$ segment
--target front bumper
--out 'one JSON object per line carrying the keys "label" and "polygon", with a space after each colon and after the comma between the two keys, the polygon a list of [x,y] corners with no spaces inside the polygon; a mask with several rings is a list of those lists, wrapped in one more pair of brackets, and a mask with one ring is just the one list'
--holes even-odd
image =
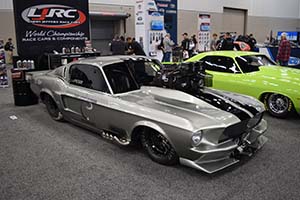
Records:
{"label": "front bumper", "polygon": [[205,150],[205,151],[194,148],[191,150],[195,153],[199,153],[199,157],[195,160],[191,160],[184,158],[180,158],[180,163],[187,166],[203,171],[210,174],[221,170],[237,163],[240,161],[240,155],[244,155],[251,156],[258,150],[266,143],[268,139],[263,135],[267,129],[267,122],[263,119],[258,126],[257,126],[250,132],[241,139],[239,140],[226,142],[213,147],[213,148]]}

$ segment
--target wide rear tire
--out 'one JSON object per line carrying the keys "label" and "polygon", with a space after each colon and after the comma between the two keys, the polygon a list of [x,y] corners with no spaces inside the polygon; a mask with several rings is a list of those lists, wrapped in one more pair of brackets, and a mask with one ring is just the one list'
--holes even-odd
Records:
{"label": "wide rear tire", "polygon": [[64,121],[64,120],[63,116],[54,100],[53,99],[50,95],[47,95],[45,96],[43,101],[46,106],[48,112],[52,119],[56,121]]}
{"label": "wide rear tire", "polygon": [[178,163],[179,159],[179,158],[175,150],[167,139],[161,134],[154,130],[149,129],[145,129],[142,134],[141,137],[141,142],[143,147],[146,151],[151,159],[156,162],[165,165],[174,165]]}

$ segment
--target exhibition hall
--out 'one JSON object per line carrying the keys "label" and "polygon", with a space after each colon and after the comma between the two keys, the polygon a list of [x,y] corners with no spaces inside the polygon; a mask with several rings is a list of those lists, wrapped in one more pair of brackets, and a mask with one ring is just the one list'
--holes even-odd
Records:
{"label": "exhibition hall", "polygon": [[168,200],[172,199],[185,200],[203,199],[208,200],[282,200],[300,200],[300,0],[281,1],[277,0],[121,0],[30,0],[1,0],[0,8],[0,200],[26,199],[31,200],[91,199],[104,200]]}

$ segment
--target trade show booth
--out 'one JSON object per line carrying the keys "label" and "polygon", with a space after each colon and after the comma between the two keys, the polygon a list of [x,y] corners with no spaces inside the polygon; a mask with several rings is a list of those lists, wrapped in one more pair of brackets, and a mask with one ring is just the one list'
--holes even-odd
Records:
{"label": "trade show booth", "polygon": [[37,99],[31,91],[29,85],[26,80],[26,74],[32,71],[47,70],[52,69],[65,63],[79,59],[83,57],[100,56],[100,52],[94,52],[90,40],[90,32],[89,7],[88,0],[82,1],[70,0],[72,1],[46,0],[42,2],[37,0],[29,1],[21,0],[14,0],[13,4],[14,8],[14,14],[16,31],[16,35],[18,55],[13,58],[12,80],[15,105],[22,106],[37,104]]}

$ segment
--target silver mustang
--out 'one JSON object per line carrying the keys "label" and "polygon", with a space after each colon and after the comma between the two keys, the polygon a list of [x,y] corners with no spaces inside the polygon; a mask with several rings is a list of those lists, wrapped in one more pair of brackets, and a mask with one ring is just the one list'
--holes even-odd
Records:
{"label": "silver mustang", "polygon": [[[179,162],[183,164],[209,173],[213,173],[239,162],[243,155],[250,156],[264,145],[267,139],[262,134],[267,130],[267,122],[263,120],[264,106],[258,101],[250,97],[207,88],[203,89],[203,98],[198,98],[186,93],[177,90],[139,85],[139,78],[150,78],[155,76],[155,70],[151,69],[158,67],[154,62],[144,57],[132,56],[111,56],[85,59],[68,64],[51,71],[43,72],[34,72],[27,77],[35,94],[39,96],[53,119],[58,121],[66,120],[99,133],[105,138],[112,140],[122,145],[128,145],[134,143],[141,143],[151,159],[159,163],[167,165],[173,165]],[[148,75],[137,77],[137,73]]]}

